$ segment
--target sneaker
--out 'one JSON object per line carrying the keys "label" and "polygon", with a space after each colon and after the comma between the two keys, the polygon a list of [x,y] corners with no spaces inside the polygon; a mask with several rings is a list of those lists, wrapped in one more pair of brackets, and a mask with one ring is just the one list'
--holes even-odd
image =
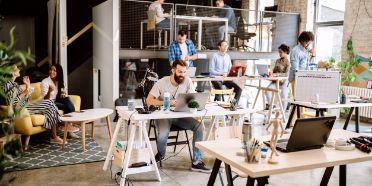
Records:
{"label": "sneaker", "polygon": [[156,163],[157,162],[164,160],[165,157],[163,156],[162,158],[158,152],[155,156]]}
{"label": "sneaker", "polygon": [[79,138],[79,136],[73,132],[68,132],[67,138],[68,136],[68,138],[77,139]]}
{"label": "sneaker", "polygon": [[[52,139],[51,137],[50,142],[50,143],[55,144],[63,144],[63,139],[61,139],[61,138],[57,136],[56,138]],[[67,141],[64,143],[67,144]]]}
{"label": "sneaker", "polygon": [[211,173],[212,170],[206,167],[206,165],[201,161],[196,162],[192,163],[191,170],[194,171],[206,173]]}

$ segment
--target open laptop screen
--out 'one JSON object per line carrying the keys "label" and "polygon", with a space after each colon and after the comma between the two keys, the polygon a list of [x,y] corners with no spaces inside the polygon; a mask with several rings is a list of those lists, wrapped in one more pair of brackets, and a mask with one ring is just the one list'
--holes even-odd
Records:
{"label": "open laptop screen", "polygon": [[303,119],[297,119],[294,127],[286,145],[284,147],[278,143],[277,149],[286,152],[292,152],[296,151],[314,149],[321,148],[326,142],[333,127],[336,117],[332,115],[332,117],[309,118]]}

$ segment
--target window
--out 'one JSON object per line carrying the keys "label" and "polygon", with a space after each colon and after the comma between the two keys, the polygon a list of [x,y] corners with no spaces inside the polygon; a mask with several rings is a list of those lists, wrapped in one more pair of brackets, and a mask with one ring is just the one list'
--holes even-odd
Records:
{"label": "window", "polygon": [[341,52],[343,32],[343,24],[345,8],[345,0],[316,0],[317,6],[317,12],[315,28],[316,30],[316,61],[323,61],[327,60],[331,57],[335,58],[337,63],[341,58]]}

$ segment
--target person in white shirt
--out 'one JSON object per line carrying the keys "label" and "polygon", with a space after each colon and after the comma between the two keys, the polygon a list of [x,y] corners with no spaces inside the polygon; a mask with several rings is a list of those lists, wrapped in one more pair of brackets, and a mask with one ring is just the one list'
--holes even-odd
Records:
{"label": "person in white shirt", "polygon": [[162,28],[170,28],[170,19],[168,19],[172,16],[168,13],[164,13],[164,9],[162,7],[162,3],[163,5],[165,0],[156,0],[149,6],[149,10],[155,11],[156,21],[156,26]]}
{"label": "person in white shirt", "polygon": [[[193,161],[191,166],[191,170],[201,172],[210,173],[211,169],[207,168],[202,159],[202,152],[196,146],[195,148],[195,143],[203,140],[203,126],[195,118],[190,117],[186,118],[166,119],[161,119],[155,120],[157,125],[157,133],[158,131],[157,144],[158,152],[155,157],[157,162],[163,160],[165,157],[168,135],[172,125],[177,126],[184,129],[193,131]],[[187,66],[186,62],[182,60],[178,59],[172,63],[172,73],[170,76],[166,76],[156,82],[149,93],[146,101],[148,105],[159,106],[163,106],[163,101],[164,95],[167,91],[170,95],[170,100],[169,102],[170,106],[175,106],[178,95],[182,93],[195,93],[195,88],[190,78],[186,76]]]}
{"label": "person in white shirt", "polygon": [[[59,109],[64,111],[64,114],[69,114],[67,113],[75,112],[75,108],[69,97],[66,95],[64,83],[63,73],[63,69],[61,65],[57,64],[53,64],[49,69],[49,76],[41,81],[41,90],[43,98],[49,100],[53,100],[55,104],[58,108]],[[69,124],[68,131],[71,132],[77,132],[79,129],[70,125]],[[70,133],[70,137],[72,137],[77,138],[76,134]]]}

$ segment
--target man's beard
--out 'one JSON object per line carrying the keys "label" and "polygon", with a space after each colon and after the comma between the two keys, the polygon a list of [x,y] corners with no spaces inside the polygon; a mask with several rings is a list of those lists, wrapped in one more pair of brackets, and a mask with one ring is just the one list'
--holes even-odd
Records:
{"label": "man's beard", "polygon": [[176,83],[179,84],[183,83],[183,82],[185,78],[184,76],[178,76],[175,74],[174,73],[174,78]]}

